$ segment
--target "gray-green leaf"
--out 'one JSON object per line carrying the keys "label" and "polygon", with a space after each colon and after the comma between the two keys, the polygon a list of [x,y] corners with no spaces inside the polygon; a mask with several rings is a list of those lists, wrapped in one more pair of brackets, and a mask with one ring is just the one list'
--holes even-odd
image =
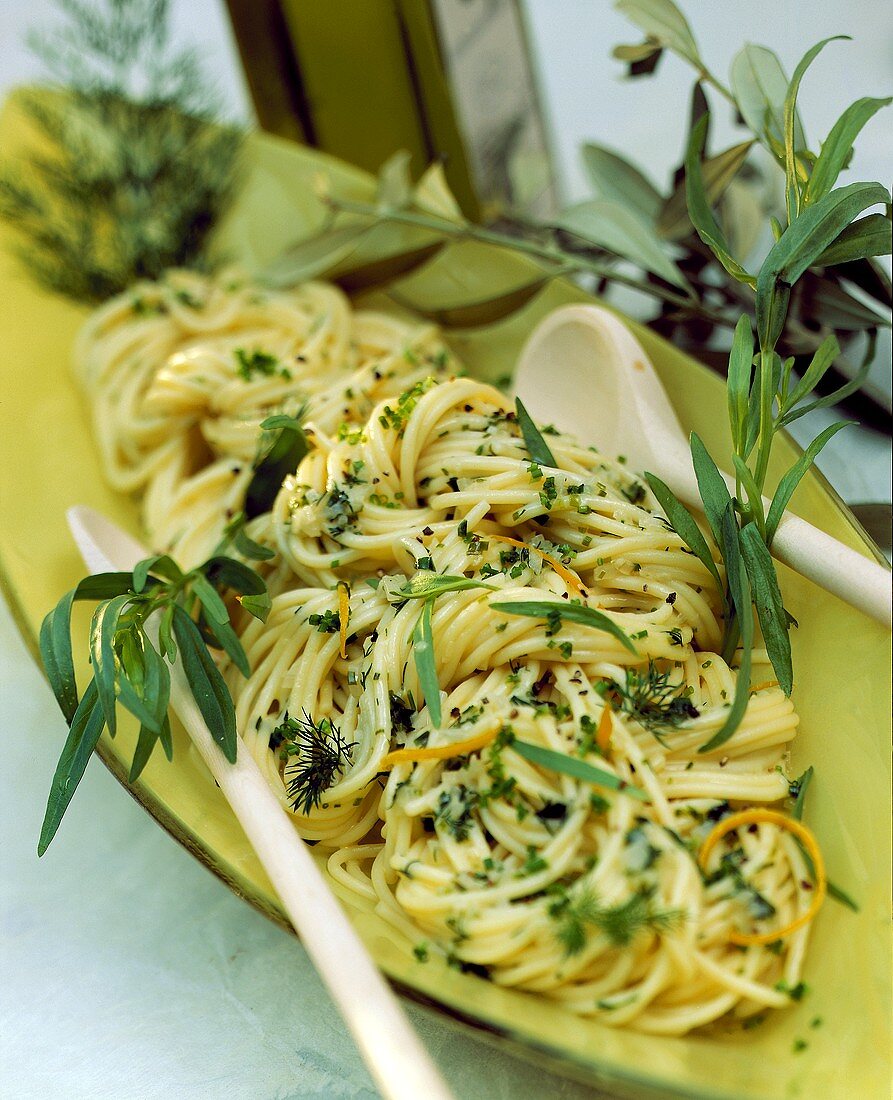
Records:
{"label": "gray-green leaf", "polygon": [[648,36],[654,39],[664,47],[673,51],[700,69],[703,65],[691,29],[683,14],[671,0],[618,0],[615,6],[618,11],[629,19]]}
{"label": "gray-green leaf", "polygon": [[864,126],[877,111],[893,102],[891,98],[878,99],[865,97],[858,100],[847,108],[834,125],[816,160],[804,193],[804,202],[808,205],[818,200],[830,191],[851,155],[855,139]]}
{"label": "gray-green leaf", "polygon": [[710,549],[697,523],[685,507],[662,480],[650,472],[645,472],[644,476],[674,530],[711,573],[716,583],[718,591],[724,596],[724,587]]}
{"label": "gray-green leaf", "polygon": [[663,200],[659,192],[638,168],[613,151],[589,142],[582,147],[582,161],[589,181],[595,193],[595,197],[619,203],[634,211],[648,224],[653,224]]}
{"label": "gray-green leaf", "polygon": [[616,255],[629,260],[676,286],[686,288],[687,284],[675,265],[657,242],[654,229],[638,212],[613,199],[596,199],[582,202],[564,210],[554,222],[558,227]]}
{"label": "gray-green leaf", "polygon": [[429,599],[423,603],[422,611],[413,633],[413,648],[414,660],[421,690],[428,708],[432,726],[438,729],[442,723],[440,692],[433,641],[432,622],[431,623],[433,601]]}
{"label": "gray-green leaf", "polygon": [[[731,86],[740,112],[749,127],[772,152],[774,147],[768,136],[772,136],[776,147],[784,141],[784,104],[789,82],[777,55],[764,46],[748,44],[741,49],[732,62],[730,77]],[[795,112],[794,130],[796,150],[805,149],[805,139],[802,126]]]}

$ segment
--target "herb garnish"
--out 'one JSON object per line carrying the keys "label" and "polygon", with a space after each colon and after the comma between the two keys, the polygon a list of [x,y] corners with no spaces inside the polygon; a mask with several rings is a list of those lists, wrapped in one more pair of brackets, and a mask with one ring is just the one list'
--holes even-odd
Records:
{"label": "herb garnish", "polygon": [[492,609],[502,613],[546,619],[549,624],[549,632],[554,635],[560,627],[562,620],[570,621],[609,633],[622,643],[626,649],[635,654],[638,652],[629,637],[616,623],[603,613],[595,609],[576,602],[550,601],[523,601],[521,602],[493,602],[489,605]]}
{"label": "herb garnish", "polygon": [[550,449],[520,399],[516,397],[515,403],[517,418],[527,450],[533,463],[539,466],[556,467],[557,463]]}
{"label": "herb garnish", "polygon": [[[130,772],[130,782],[136,781],[159,740],[169,759],[172,755],[171,731],[167,713],[170,693],[170,665],[179,657],[193,695],[212,736],[230,762],[235,760],[238,740],[232,698],[207,646],[223,649],[244,676],[250,674],[247,656],[230,622],[230,613],[220,593],[234,591],[247,611],[264,621],[270,605],[265,583],[256,572],[238,560],[217,553],[200,566],[186,573],[167,555],[157,555],[141,561],[129,572],[103,573],[86,578],[64,596],[44,620],[40,632],[40,653],[50,684],[70,730],[55,772],[37,851],[41,856],[50,845],[105,726],[113,737],[116,731],[116,708],[119,703],[140,721],[140,732]],[[91,681],[80,698],[75,678],[70,629],[73,602],[84,600],[99,601],[94,612],[90,634]],[[230,530],[226,541],[238,539],[238,531]]]}
{"label": "herb garnish", "polygon": [[625,780],[615,774],[594,766],[579,758],[513,737],[506,744],[516,753],[535,765],[564,774],[579,780],[627,794],[646,802],[649,796],[643,790],[630,784]]}
{"label": "herb garnish", "polygon": [[285,478],[296,471],[298,466],[309,450],[309,444],[301,423],[306,413],[306,406],[302,406],[293,416],[279,414],[268,417],[260,423],[261,434],[253,466],[254,473],[246,491],[245,511],[248,518],[253,518],[271,510],[272,506]]}
{"label": "herb garnish", "polygon": [[633,893],[627,901],[611,906],[604,906],[592,889],[584,889],[574,894],[560,887],[552,891],[558,895],[548,908],[549,916],[556,921],[556,937],[563,946],[567,956],[578,954],[586,947],[589,926],[603,933],[614,946],[628,946],[639,932],[646,930],[659,934],[674,930],[686,916],[682,910],[656,908],[653,899],[653,888],[644,888]]}
{"label": "herb garnish", "polygon": [[652,733],[663,744],[662,735],[689,720],[698,717],[699,713],[690,701],[688,691],[680,691],[680,684],[671,682],[671,670],[660,671],[650,658],[646,670],[629,667],[625,671],[625,681],[622,685],[615,681],[608,690],[618,698],[620,709]]}
{"label": "herb garnish", "polygon": [[325,717],[315,722],[305,710],[301,719],[292,718],[286,713],[283,720],[274,731],[274,735],[282,737],[280,754],[285,761],[294,756],[300,757],[297,767],[289,777],[287,792],[295,812],[300,812],[306,815],[319,806],[323,795],[336,781],[350,764],[356,742],[347,743],[337,726]]}

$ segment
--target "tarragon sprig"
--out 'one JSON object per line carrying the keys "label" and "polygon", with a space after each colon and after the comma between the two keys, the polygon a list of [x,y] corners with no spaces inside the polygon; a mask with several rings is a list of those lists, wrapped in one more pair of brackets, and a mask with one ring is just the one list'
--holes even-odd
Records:
{"label": "tarragon sprig", "polygon": [[[750,654],[754,632],[753,606],[778,683],[787,695],[792,691],[793,675],[789,630],[793,622],[783,603],[770,550],[776,530],[794,491],[824,445],[847,423],[839,422],[825,429],[781,478],[767,511],[762,501],[774,439],[783,428],[810,411],[836,403],[855,391],[868,373],[874,347],[870,346],[860,373],[849,383],[823,398],[807,401],[836,358],[840,348],[833,333],[823,341],[798,381],[792,374],[793,358],[782,359],[775,349],[782,334],[794,285],[811,267],[839,254],[852,261],[874,256],[885,248],[874,231],[874,215],[861,216],[872,206],[890,204],[890,193],[880,183],[856,183],[834,188],[866,112],[855,118],[851,107],[832,130],[819,155],[807,153],[796,107],[799,86],[808,67],[830,38],[809,49],[788,84],[777,134],[767,114],[763,132],[785,169],[787,225],[774,224],[775,241],[755,276],[736,259],[708,201],[701,162],[709,115],[707,111],[692,131],[686,159],[686,193],[691,221],[701,238],[732,277],[755,290],[756,345],[748,317],[739,318],[729,358],[727,394],[736,484],[733,497],[708,450],[696,434],[691,435],[692,460],[707,521],[726,566],[726,583],[722,587],[726,621],[723,656],[731,661],[740,640],[742,651],[735,695],[723,726],[699,751],[714,751],[732,736],[744,715],[750,690]],[[645,474],[674,529],[717,579],[715,564],[691,514],[655,474]]]}
{"label": "tarragon sprig", "polygon": [[[243,607],[263,622],[271,604],[263,578],[246,564],[222,552],[232,541],[246,557],[265,558],[271,553],[246,537],[240,526],[230,526],[219,551],[198,567],[185,573],[169,555],[155,555],[137,563],[131,572],[111,572],[87,577],[66,594],[44,620],[40,632],[40,650],[46,674],[70,730],[54,774],[37,852],[41,856],[52,841],[104,729],[116,734],[118,704],[138,718],[140,730],[129,774],[131,783],[138,778],[159,741],[169,760],[174,752],[169,719],[170,667],[179,657],[194,698],[214,739],[230,762],[236,760],[237,738],[233,700],[208,647],[223,650],[244,676],[250,673],[247,656],[233,628],[224,595],[233,592]],[[75,674],[71,635],[71,614],[75,601],[97,600],[90,630],[90,659],[93,675],[83,694],[79,695]]]}

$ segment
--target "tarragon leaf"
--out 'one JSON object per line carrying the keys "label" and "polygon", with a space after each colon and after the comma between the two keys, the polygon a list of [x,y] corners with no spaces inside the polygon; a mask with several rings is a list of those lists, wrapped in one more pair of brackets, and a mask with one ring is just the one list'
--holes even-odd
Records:
{"label": "tarragon leaf", "polygon": [[[747,44],[736,55],[731,65],[730,81],[740,113],[749,127],[771,151],[781,146],[784,136],[784,103],[789,83],[783,67],[776,54],[764,46]],[[801,123],[795,114],[794,124],[795,148],[800,151],[805,148],[805,139]]]}
{"label": "tarragon leaf", "polygon": [[747,573],[741,558],[738,529],[731,500],[723,512],[721,530],[721,545],[726,566],[730,595],[736,612],[741,641],[742,650],[734,697],[725,722],[718,732],[698,749],[699,753],[711,752],[725,743],[736,731],[745,713],[749,697],[754,629],[751,591]]}
{"label": "tarragon leaf", "polygon": [[588,143],[583,145],[581,152],[583,165],[591,185],[597,197],[621,203],[638,213],[647,222],[653,225],[663,201],[659,192],[637,167],[615,152],[598,145]]}
{"label": "tarragon leaf", "polygon": [[84,693],[73,717],[68,736],[54,774],[38,845],[38,857],[44,854],[56,833],[66,810],[83,775],[91,754],[98,742],[105,724],[104,710],[99,699],[95,681],[91,681]]}
{"label": "tarragon leaf", "polygon": [[128,593],[113,598],[99,605],[94,613],[91,629],[90,649],[94,678],[110,735],[114,736],[116,729],[116,692],[118,676],[114,643],[119,619],[125,607],[132,597]]}
{"label": "tarragon leaf", "polygon": [[664,47],[670,49],[699,69],[703,67],[697,46],[689,24],[680,10],[671,0],[618,0],[615,6],[617,11],[624,15],[648,36]]}
{"label": "tarragon leaf", "polygon": [[417,599],[432,599],[444,593],[476,589],[497,590],[493,585],[459,575],[438,574],[427,570],[419,570],[403,585],[393,591],[393,599],[399,601]]}
{"label": "tarragon leaf", "polygon": [[832,266],[884,255],[889,255],[893,249],[891,238],[891,219],[888,215],[876,212],[859,219],[847,226],[829,246],[817,256],[814,262],[815,266]]}
{"label": "tarragon leaf", "polygon": [[544,619],[560,616],[561,620],[573,622],[609,633],[622,643],[624,647],[636,655],[637,651],[629,637],[616,623],[603,613],[595,609],[578,603],[559,601],[532,601],[506,602],[491,602],[489,606],[494,610],[502,613]]}
{"label": "tarragon leaf", "polygon": [[746,445],[745,427],[748,421],[748,402],[750,390],[753,354],[753,337],[749,318],[743,314],[737,323],[730,353],[727,380],[727,399],[729,419],[733,443],[736,453],[742,454]]}
{"label": "tarragon leaf", "polygon": [[865,97],[858,100],[847,108],[832,128],[816,160],[804,193],[804,203],[808,205],[818,200],[830,191],[851,155],[855,139],[864,126],[877,111],[893,102],[891,98],[878,99]]}
{"label": "tarragon leaf", "polygon": [[423,603],[422,611],[413,633],[413,651],[415,664],[421,690],[428,708],[432,726],[438,729],[442,724],[440,692],[433,641],[432,622],[431,623],[433,600],[429,599]]}
{"label": "tarragon leaf", "polygon": [[623,793],[644,801],[649,800],[649,796],[643,790],[630,784],[619,776],[570,755],[514,738],[509,742],[508,747],[528,761],[538,766],[567,775],[574,778]]}
{"label": "tarragon leaf", "polygon": [[697,523],[685,506],[662,480],[650,472],[645,472],[644,476],[674,530],[710,572],[714,579],[720,594],[724,596],[724,586],[709,547]]}
{"label": "tarragon leaf", "polygon": [[793,685],[792,657],[787,621],[774,564],[766,544],[754,523],[748,523],[740,531],[740,547],[768,654],[782,690],[789,696]]}
{"label": "tarragon leaf", "polygon": [[698,435],[692,431],[690,438],[692,461],[707,519],[717,545],[722,547],[722,517],[727,507],[731,505],[731,498],[725,482],[715,463]]}
{"label": "tarragon leaf", "polygon": [[770,547],[789,501],[800,481],[825,445],[838,431],[852,423],[848,421],[831,424],[815,439],[785,474],[779,482],[768,513],[766,524],[766,542]]}
{"label": "tarragon leaf", "polygon": [[520,399],[516,397],[515,402],[517,418],[530,457],[538,464],[554,468],[557,464],[553,454]]}
{"label": "tarragon leaf", "polygon": [[237,736],[233,702],[226,685],[203,640],[196,625],[178,604],[173,611],[173,630],[176,638],[183,667],[193,695],[212,736],[230,763],[235,762],[237,749]]}

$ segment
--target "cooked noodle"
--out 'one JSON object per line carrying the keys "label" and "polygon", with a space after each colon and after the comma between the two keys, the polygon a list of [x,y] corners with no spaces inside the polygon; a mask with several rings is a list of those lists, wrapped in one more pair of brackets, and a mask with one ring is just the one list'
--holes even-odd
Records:
{"label": "cooked noodle", "polygon": [[[786,1004],[800,977],[808,927],[767,945],[735,946],[735,929],[783,930],[809,908],[810,872],[798,841],[770,821],[728,834],[701,872],[697,849],[730,807],[777,804],[789,794],[783,767],[798,717],[775,681],[764,650],[753,652],[755,689],[737,733],[713,753],[697,751],[723,726],[737,673],[721,657],[722,599],[709,572],[668,526],[644,483],[621,463],[558,433],[546,435],[556,466],[532,463],[511,404],[495,388],[464,377],[432,328],[353,310],[338,289],[316,283],[275,294],[236,281],[177,273],[110,302],[91,320],[78,345],[78,371],[91,399],[107,477],[116,488],[141,494],[151,544],[192,565],[213,550],[228,519],[242,507],[263,418],[305,406],[310,451],[248,534],[277,552],[264,572],[274,602],[268,620],[239,623],[252,675],[225,668],[241,736],[302,836],[326,849],[331,875],[411,939],[420,958],[436,950],[498,983],[540,993],[582,1014],[656,1033],[681,1034],[732,1012],[743,1017]],[[415,658],[424,599],[405,598],[407,580],[438,573],[489,585],[443,592],[429,603],[442,721],[435,727]],[[603,612],[633,642],[634,654],[612,633],[565,619],[509,614],[490,605],[531,601],[579,602]],[[618,791],[533,762],[514,748],[520,741],[588,762],[622,781]],[[318,759],[330,767],[312,800],[306,792]],[[451,755],[445,747],[472,739],[478,747]],[[342,625],[344,582],[349,586],[349,619]]]}

